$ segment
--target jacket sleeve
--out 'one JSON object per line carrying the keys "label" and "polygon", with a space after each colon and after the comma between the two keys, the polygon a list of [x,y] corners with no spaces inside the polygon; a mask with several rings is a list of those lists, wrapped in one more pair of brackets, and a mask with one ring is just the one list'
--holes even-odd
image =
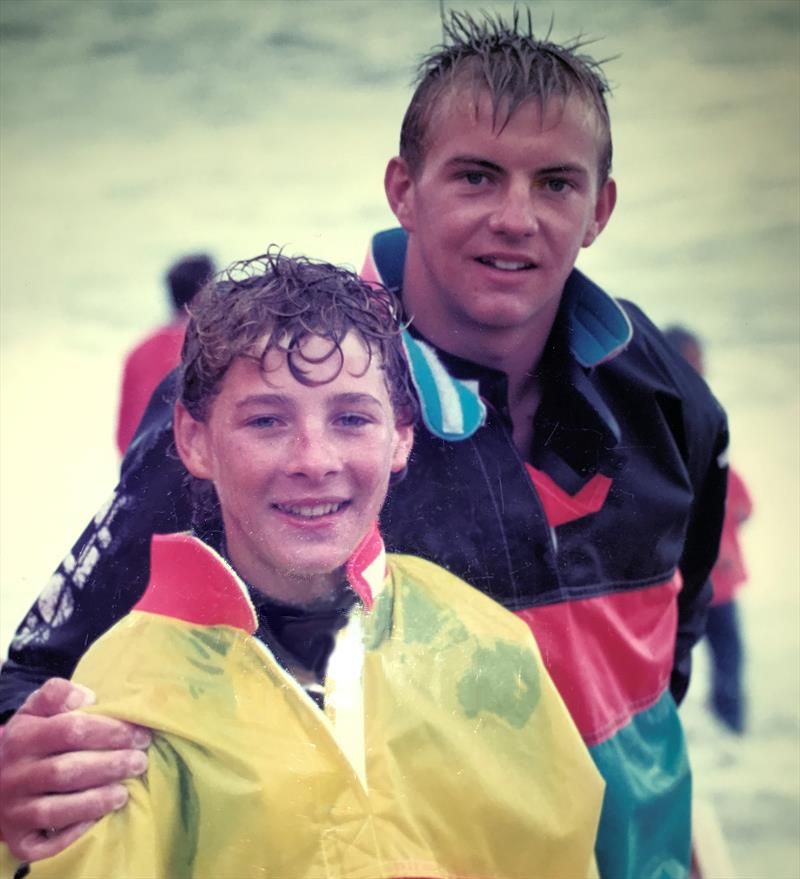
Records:
{"label": "jacket sleeve", "polygon": [[670,692],[678,705],[687,693],[691,668],[691,649],[704,634],[708,607],[712,596],[710,574],[718,555],[724,517],[728,472],[728,428],[726,414],[701,376],[671,346],[657,327],[634,305],[625,301],[625,308],[634,323],[645,365],[660,393],[660,406],[682,460],[691,490],[691,499],[683,535],[683,546],[677,563],[683,582],[678,597],[678,618],[674,657],[670,680]]}
{"label": "jacket sleeve", "polygon": [[52,676],[70,677],[77,662],[88,646],[130,610],[144,591],[149,577],[149,547],[152,534],[186,530],[191,525],[191,506],[185,472],[173,448],[171,415],[175,380],[173,373],[156,390],[135,438],[124,459],[120,481],[109,503],[95,516],[61,564],[16,631],[0,675],[0,722],[5,722],[31,692]]}
{"label": "jacket sleeve", "polygon": [[671,692],[677,703],[681,702],[687,691],[691,669],[691,648],[704,635],[707,611],[712,595],[710,575],[718,554],[724,516],[728,469],[728,431],[725,413],[702,381],[701,386],[684,396],[685,429],[688,452],[688,466],[694,489],[694,498],[680,563],[683,586],[678,598],[678,626],[674,661],[670,684]]}

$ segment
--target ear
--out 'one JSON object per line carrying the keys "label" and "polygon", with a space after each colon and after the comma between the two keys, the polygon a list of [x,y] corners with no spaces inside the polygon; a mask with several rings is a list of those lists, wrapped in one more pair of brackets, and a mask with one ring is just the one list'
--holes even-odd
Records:
{"label": "ear", "polygon": [[604,229],[615,207],[617,195],[616,182],[609,177],[599,192],[595,206],[594,217],[582,241],[582,247],[589,247]]}
{"label": "ear", "polygon": [[173,420],[173,429],[176,447],[182,462],[191,475],[200,479],[212,479],[211,460],[209,448],[208,425],[195,419],[181,403],[177,402],[174,409]]}
{"label": "ear", "polygon": [[395,444],[392,457],[391,468],[391,473],[397,473],[402,471],[406,467],[413,444],[414,434],[414,430],[413,425],[397,425],[395,428]]}
{"label": "ear", "polygon": [[384,178],[384,186],[387,199],[392,210],[402,227],[408,232],[414,232],[414,179],[405,161],[399,157],[394,157],[388,163]]}

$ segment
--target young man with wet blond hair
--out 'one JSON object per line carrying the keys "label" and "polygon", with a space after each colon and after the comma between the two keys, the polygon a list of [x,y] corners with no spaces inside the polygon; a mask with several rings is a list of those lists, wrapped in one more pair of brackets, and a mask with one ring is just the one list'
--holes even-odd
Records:
{"label": "young man with wet blond hair", "polygon": [[[691,780],[676,704],[687,691],[691,648],[702,632],[724,508],[727,432],[724,413],[696,374],[672,352],[651,322],[633,304],[614,300],[574,267],[580,249],[594,244],[616,206],[605,79],[579,43],[561,46],[537,38],[516,13],[512,22],[450,13],[444,44],[425,59],[403,132],[400,155],[388,162],[385,192],[402,228],[376,234],[363,273],[400,291],[417,345],[408,352],[423,419],[406,478],[393,489],[381,519],[388,546],[436,561],[519,615],[534,631],[550,671],[607,784],[597,849],[600,872],[607,879],[688,875]],[[77,611],[59,628],[33,613],[19,630],[5,679],[6,705],[14,709],[37,682],[72,669],[88,635],[111,625],[115,617],[86,607],[84,596],[113,589],[113,566],[125,563],[137,571],[140,590],[148,567],[137,542],[152,531],[157,514],[136,489],[134,475],[165,479],[167,417],[142,426],[142,456],[127,462],[109,527],[115,538],[111,550],[99,552]],[[33,698],[36,714],[57,713],[66,690],[57,681]],[[86,819],[93,794],[76,793],[60,816],[59,827]],[[14,794],[42,804],[42,773],[38,768]],[[49,720],[29,753],[54,753]],[[122,758],[115,760],[116,779],[124,775]],[[73,588],[62,565],[63,591]],[[29,817],[16,827],[42,827]]]}

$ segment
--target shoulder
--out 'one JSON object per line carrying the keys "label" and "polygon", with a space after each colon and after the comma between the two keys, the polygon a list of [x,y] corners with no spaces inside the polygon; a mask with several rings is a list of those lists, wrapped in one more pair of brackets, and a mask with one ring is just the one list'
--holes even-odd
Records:
{"label": "shoulder", "polygon": [[182,480],[186,472],[172,446],[173,442],[172,421],[174,403],[178,395],[178,370],[172,370],[162,379],[151,395],[132,440],[124,456],[121,469],[123,481],[127,481],[130,474],[136,472],[146,472],[141,468],[146,465],[147,479],[151,479],[153,473],[180,473]]}
{"label": "shoulder", "polygon": [[478,637],[491,637],[533,644],[531,632],[527,625],[510,611],[469,584],[437,564],[416,556],[401,554],[388,554],[387,563],[400,602],[410,603],[423,602],[433,609],[456,617],[459,624]]}
{"label": "shoulder", "polygon": [[131,349],[126,358],[126,365],[128,369],[149,367],[155,357],[167,357],[174,359],[175,354],[179,354],[185,332],[185,324],[180,321],[174,321],[157,328],[150,332]]}
{"label": "shoulder", "polygon": [[177,327],[176,324],[170,323],[159,326],[153,329],[144,335],[131,349],[128,355],[128,360],[135,360],[145,356],[148,352],[164,343],[165,340],[171,340]]}
{"label": "shoulder", "polygon": [[672,398],[681,404],[688,427],[695,424],[701,429],[712,433],[724,428],[726,421],[724,410],[704,380],[669,344],[660,330],[636,304],[626,300],[618,300],[631,322],[634,332],[629,346],[616,358],[608,364],[609,370],[624,373],[628,381],[642,385],[651,392],[665,399]]}
{"label": "shoulder", "polygon": [[629,317],[634,331],[630,344],[620,356],[621,365],[630,360],[643,374],[657,378],[679,390],[686,388],[704,389],[704,392],[711,396],[706,384],[693,368],[671,347],[659,329],[638,306],[628,300],[618,300],[620,305]]}

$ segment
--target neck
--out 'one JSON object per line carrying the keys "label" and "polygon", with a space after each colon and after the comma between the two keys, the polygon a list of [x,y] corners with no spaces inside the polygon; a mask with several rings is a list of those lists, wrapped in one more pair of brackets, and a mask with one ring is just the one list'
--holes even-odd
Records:
{"label": "neck", "polygon": [[338,601],[346,586],[346,581],[343,577],[330,584],[326,584],[325,588],[315,589],[304,588],[304,584],[298,581],[288,589],[284,588],[287,584],[283,583],[280,588],[275,588],[275,584],[270,584],[265,588],[263,584],[259,585],[248,580],[248,585],[256,592],[273,602],[299,609],[315,606],[325,607]]}
{"label": "neck", "polygon": [[242,576],[249,585],[264,596],[280,603],[298,607],[306,606],[332,597],[338,593],[343,580],[341,575],[337,575],[334,579],[323,579],[316,577],[299,577],[284,576],[280,580],[258,581]]}
{"label": "neck", "polygon": [[346,576],[342,567],[331,572],[302,575],[283,570],[267,569],[260,565],[226,541],[224,554],[238,575],[251,587],[266,597],[285,604],[301,607],[335,595],[346,580]]}
{"label": "neck", "polygon": [[467,290],[461,308],[457,302],[458,291],[441,292],[431,288],[432,280],[416,236],[410,233],[405,257],[402,293],[405,309],[415,327],[427,338],[442,350],[481,365],[504,372],[508,377],[510,385],[519,389],[529,386],[531,375],[536,372],[559,309],[562,291],[542,298],[538,306],[520,322],[512,320],[513,311],[504,310],[502,306],[492,314],[492,295],[470,297]]}
{"label": "neck", "polygon": [[549,314],[540,312],[534,325],[518,327],[496,327],[466,322],[456,323],[450,315],[439,314],[429,297],[414,295],[413,288],[404,287],[403,296],[406,312],[412,319],[413,326],[426,338],[443,351],[481,365],[507,374],[510,391],[522,392],[530,386],[541,359],[555,320],[558,302]]}

